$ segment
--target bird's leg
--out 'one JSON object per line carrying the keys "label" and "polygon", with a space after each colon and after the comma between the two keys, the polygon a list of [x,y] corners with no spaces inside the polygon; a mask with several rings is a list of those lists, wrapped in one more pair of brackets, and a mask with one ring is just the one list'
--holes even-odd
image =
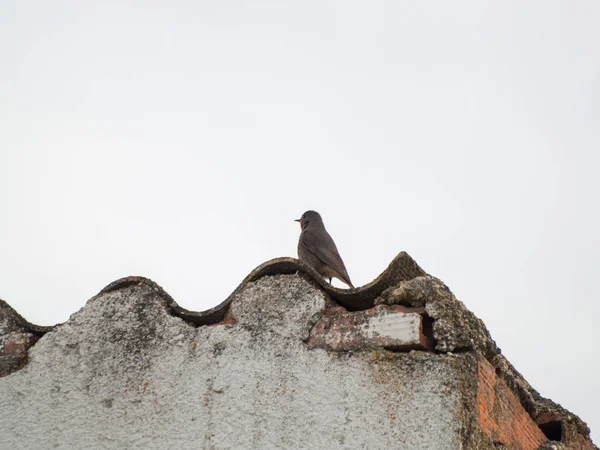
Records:
{"label": "bird's leg", "polygon": [[333,283],[332,282],[332,277],[330,277],[329,280],[329,284]]}

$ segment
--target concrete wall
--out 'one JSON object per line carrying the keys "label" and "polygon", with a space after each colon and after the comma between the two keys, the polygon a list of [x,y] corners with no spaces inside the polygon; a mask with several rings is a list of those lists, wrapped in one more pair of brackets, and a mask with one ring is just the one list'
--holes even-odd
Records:
{"label": "concrete wall", "polygon": [[371,352],[335,353],[316,348],[309,351],[304,341],[326,307],[326,296],[301,277],[284,275],[250,284],[233,303],[232,312],[238,323],[196,328],[171,315],[163,300],[146,286],[134,286],[97,297],[62,326],[44,336],[31,351],[28,366],[1,380],[0,447],[5,448],[303,448],[366,448],[458,449],[463,438],[460,374],[472,369],[472,361],[465,357],[425,354],[391,354],[387,357]]}
{"label": "concrete wall", "polygon": [[[234,294],[220,323],[198,326],[176,316],[163,290],[149,282],[128,282],[97,295],[67,322],[45,333],[29,350],[28,361],[19,362],[10,375],[0,378],[0,449],[91,448],[322,449],[496,449],[594,448],[580,419],[543,409],[545,404],[532,397],[527,384],[501,356],[479,321],[432,277],[417,277],[371,301],[380,305],[365,311],[349,312],[335,304],[328,293],[310,279],[300,275],[272,275],[247,282]],[[552,448],[535,419],[543,413],[566,431],[559,436],[565,443]],[[0,344],[28,332],[25,325],[8,320],[0,334]]]}

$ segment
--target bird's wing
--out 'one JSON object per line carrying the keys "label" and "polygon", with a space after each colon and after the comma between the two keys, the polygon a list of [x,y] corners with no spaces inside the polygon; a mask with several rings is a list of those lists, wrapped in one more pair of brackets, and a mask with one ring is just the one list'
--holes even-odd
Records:
{"label": "bird's wing", "polygon": [[333,240],[325,230],[317,236],[314,231],[306,229],[302,234],[300,243],[306,251],[311,253],[320,260],[339,274],[341,279],[351,286],[352,286],[350,279],[343,261],[340,256],[336,246]]}

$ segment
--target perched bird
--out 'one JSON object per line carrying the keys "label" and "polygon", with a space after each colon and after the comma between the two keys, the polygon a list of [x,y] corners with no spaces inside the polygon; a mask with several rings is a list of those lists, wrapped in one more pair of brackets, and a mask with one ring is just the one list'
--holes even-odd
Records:
{"label": "perched bird", "polygon": [[301,218],[295,220],[301,224],[301,233],[298,245],[298,255],[300,260],[306,263],[317,271],[322,276],[329,279],[330,284],[333,277],[337,278],[351,287],[354,288],[342,259],[333,240],[325,228],[323,221],[319,213],[315,211],[309,210],[304,213]]}

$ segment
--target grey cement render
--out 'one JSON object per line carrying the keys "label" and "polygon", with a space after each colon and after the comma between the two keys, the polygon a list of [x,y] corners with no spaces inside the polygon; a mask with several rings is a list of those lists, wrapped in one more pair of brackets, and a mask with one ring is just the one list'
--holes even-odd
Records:
{"label": "grey cement render", "polygon": [[0,380],[0,449],[44,449],[48,448],[249,449],[461,449],[469,437],[467,414],[473,403],[464,393],[465,370],[475,370],[471,355],[438,355],[421,352],[399,353],[365,351],[340,353],[308,348],[304,342],[330,300],[322,291],[298,275],[278,275],[249,283],[233,300],[230,312],[237,323],[195,327],[170,314],[165,301],[146,285],[135,285],[96,296],[67,322],[43,336],[30,352],[27,366]]}

